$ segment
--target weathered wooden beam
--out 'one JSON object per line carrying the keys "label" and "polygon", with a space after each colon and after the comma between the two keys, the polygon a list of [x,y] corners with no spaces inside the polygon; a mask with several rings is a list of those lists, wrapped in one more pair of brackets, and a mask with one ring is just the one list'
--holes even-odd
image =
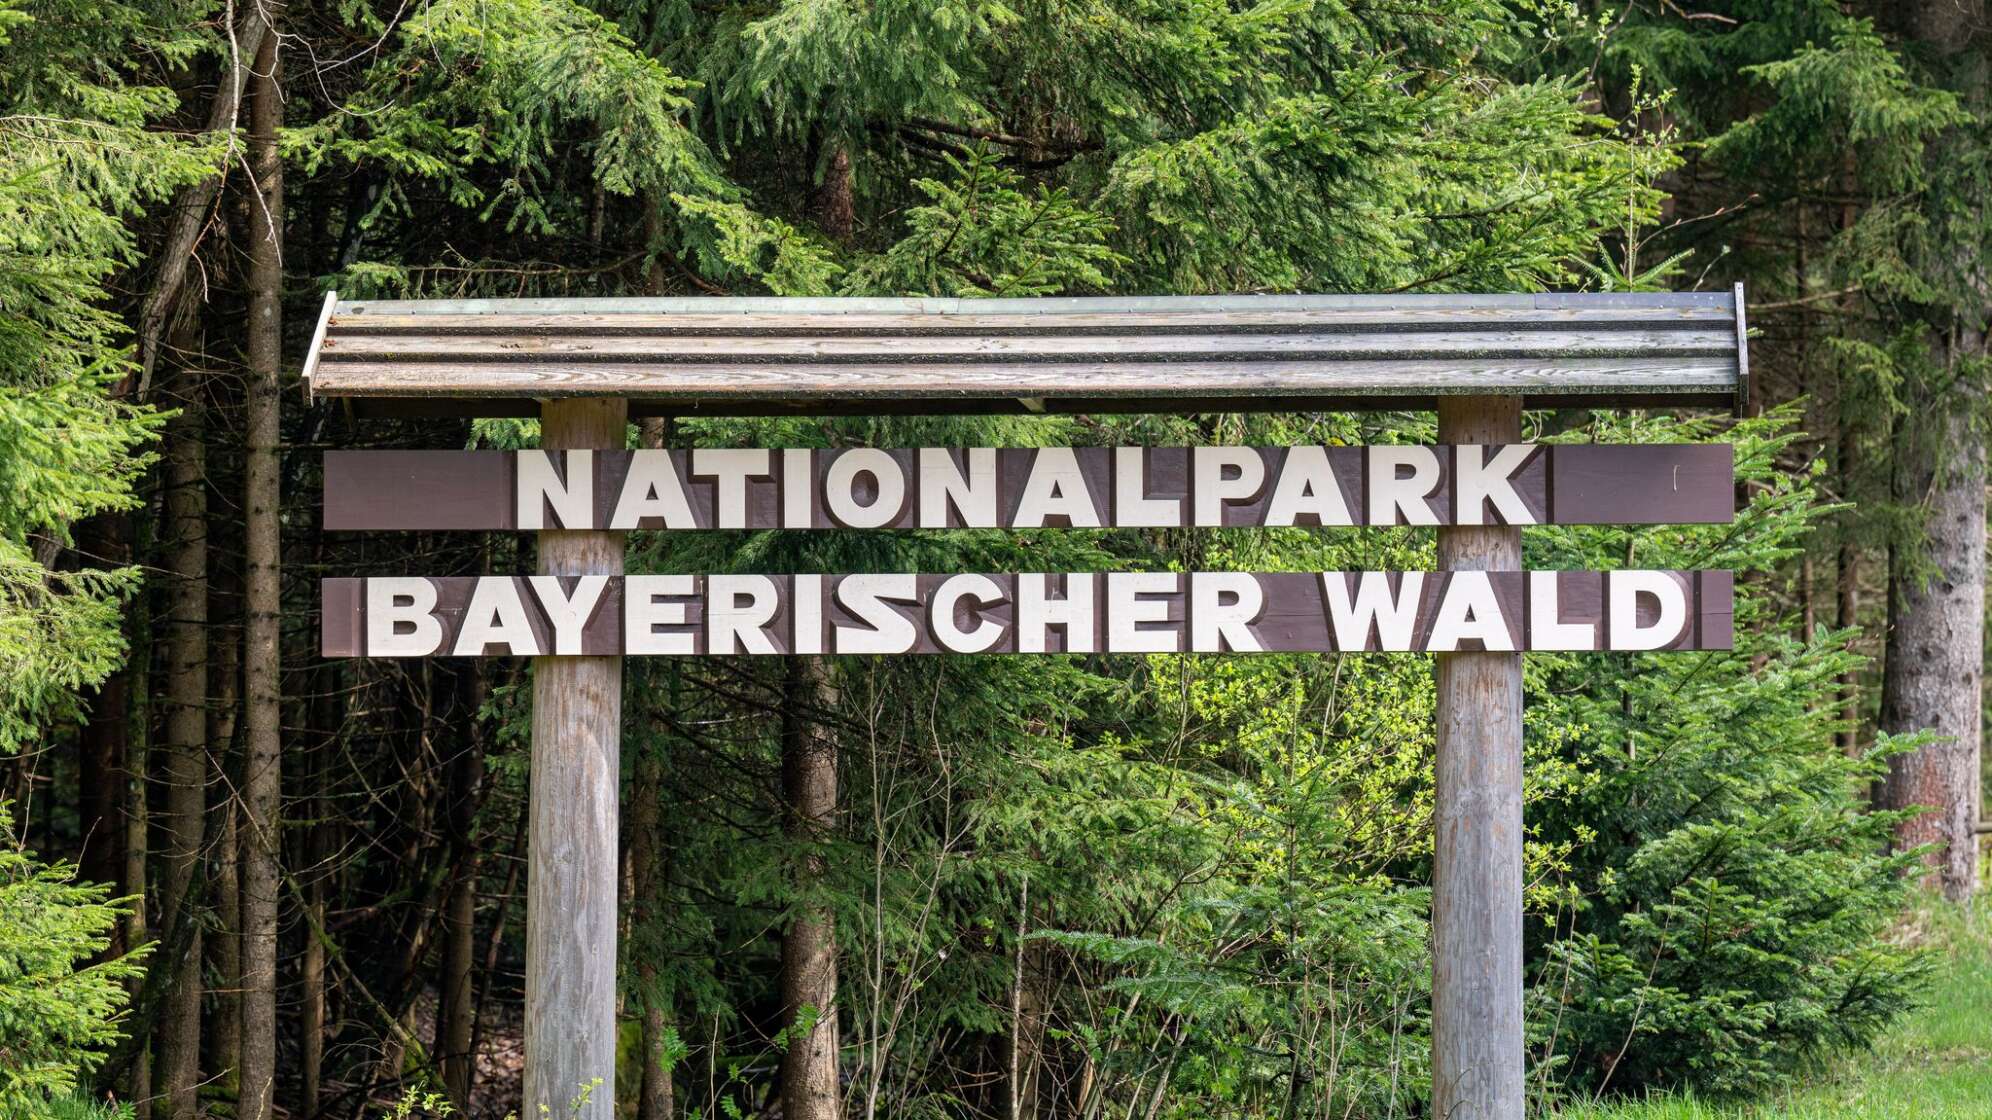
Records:
{"label": "weathered wooden beam", "polygon": [[792,404],[920,399],[928,411],[946,412],[950,403],[1030,397],[1067,402],[1163,399],[1186,401],[1222,397],[1256,401],[1260,410],[1304,407],[1313,397],[1373,398],[1398,408],[1405,397],[1550,394],[1606,400],[1625,393],[1680,398],[1684,404],[1730,403],[1735,387],[1734,360],[1702,357],[1649,358],[1461,357],[1448,359],[1275,360],[1154,364],[1093,362],[1022,363],[980,361],[823,364],[782,362],[732,363],[405,361],[321,362],[313,379],[314,394],[333,397],[469,398],[657,397],[722,406],[766,401]]}
{"label": "weathered wooden beam", "polygon": [[634,410],[733,414],[905,410],[930,412],[1410,408],[1455,395],[1523,395],[1533,404],[1732,406],[1743,390],[1742,334],[1736,293],[1466,296],[1176,297],[1023,301],[883,300],[329,301],[306,366],[307,385],[315,396],[403,402],[414,409],[506,415],[522,400],[575,396],[628,398]]}
{"label": "weathered wooden beam", "polygon": [[[586,1120],[614,1120],[618,818],[622,662],[619,656],[551,656],[534,659],[526,933],[524,1114]],[[543,413],[542,442],[548,448],[622,448],[626,408],[617,400],[548,402]],[[620,576],[624,565],[624,535],[618,531],[550,531],[538,534],[541,574]]]}
{"label": "weathered wooden beam", "polygon": [[[1436,661],[1437,717],[1434,819],[1432,1073],[1432,1115],[1470,1120],[1523,1120],[1522,902],[1523,898],[1522,657],[1516,652],[1441,653]],[[1511,572],[1522,568],[1520,529],[1476,525],[1438,529],[1438,566],[1445,571]],[[1505,443],[1520,438],[1520,403],[1512,398],[1464,398],[1440,403],[1439,439],[1464,443]]]}

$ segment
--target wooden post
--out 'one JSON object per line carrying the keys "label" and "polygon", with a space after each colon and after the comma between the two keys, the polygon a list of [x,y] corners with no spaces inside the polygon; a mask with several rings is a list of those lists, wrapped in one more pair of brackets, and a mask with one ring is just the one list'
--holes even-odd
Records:
{"label": "wooden post", "polygon": [[[535,658],[528,856],[525,999],[525,1057],[523,1115],[550,1120],[613,1120],[617,951],[616,936],[621,686],[620,656],[543,656]],[[628,406],[622,400],[545,401],[542,412],[542,445],[549,449],[622,449]],[[538,533],[540,572],[551,575],[622,574],[625,556],[622,532],[548,530]]]}
{"label": "wooden post", "polygon": [[[1437,730],[1433,917],[1432,1115],[1443,1120],[1521,1120],[1524,1115],[1522,989],[1522,669],[1520,653],[1473,652],[1436,656]],[[1444,444],[1503,444],[1521,441],[1519,397],[1441,397],[1437,438]],[[1464,526],[1438,529],[1438,565],[1443,571],[1521,569],[1520,529],[1492,526]]]}

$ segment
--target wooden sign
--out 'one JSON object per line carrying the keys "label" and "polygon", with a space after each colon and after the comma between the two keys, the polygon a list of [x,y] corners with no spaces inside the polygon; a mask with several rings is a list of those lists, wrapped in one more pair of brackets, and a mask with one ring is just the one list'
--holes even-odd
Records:
{"label": "wooden sign", "polygon": [[1486,525],[1721,523],[1733,517],[1733,450],[1728,445],[1549,445],[1450,446],[1114,448],[724,449],[609,451],[330,451],[325,456],[325,527],[332,530],[855,529],[1096,527]]}
{"label": "wooden sign", "polygon": [[[1729,522],[1734,505],[1729,447],[1521,446],[1522,407],[1747,406],[1750,397],[1744,297],[1733,292],[977,299],[326,300],[302,370],[307,392],[363,414],[540,415],[549,452],[332,452],[325,459],[327,529],[540,530],[541,578],[335,578],[322,583],[326,656],[535,655],[525,994],[525,1110],[565,1109],[576,1084],[602,1084],[581,1111],[588,1120],[614,1117],[617,815],[622,654],[1406,650],[1440,653],[1435,674],[1431,1114],[1519,1120],[1524,1116],[1522,670],[1519,649],[1730,649],[1734,592],[1730,572],[1519,572],[1522,562],[1519,530],[1473,526]],[[1436,524],[1440,572],[621,576],[624,529],[755,529]],[[622,450],[629,416],[1404,410],[1436,407],[1442,447],[1241,449]]]}
{"label": "wooden sign", "polygon": [[336,578],[323,581],[323,654],[332,657],[611,655],[1009,653],[1634,651],[1731,649],[1733,577],[1726,571],[1631,570],[1608,572],[1337,572],[1311,573],[1159,572],[978,574],[710,575]]}

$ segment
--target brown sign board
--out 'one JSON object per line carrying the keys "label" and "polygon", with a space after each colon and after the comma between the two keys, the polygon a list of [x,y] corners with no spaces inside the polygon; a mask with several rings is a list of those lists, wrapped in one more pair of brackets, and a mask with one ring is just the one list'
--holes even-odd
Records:
{"label": "brown sign board", "polygon": [[1339,525],[1722,524],[1734,517],[1733,450],[1729,445],[1501,445],[1413,445],[1155,448],[696,449],[641,451],[328,451],[324,471],[324,527],[337,531],[393,530],[979,528]]}
{"label": "brown sign board", "polygon": [[1158,572],[977,574],[711,575],[333,578],[322,581],[323,655],[330,657],[931,653],[1436,652],[1495,650],[1724,650],[1732,648],[1733,578],[1728,571],[1629,570],[1610,572],[1336,572],[1314,573]]}

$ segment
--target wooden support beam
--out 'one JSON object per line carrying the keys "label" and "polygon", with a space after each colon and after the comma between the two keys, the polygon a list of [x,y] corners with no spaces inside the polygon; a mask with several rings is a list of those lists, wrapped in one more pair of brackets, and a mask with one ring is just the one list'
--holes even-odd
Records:
{"label": "wooden support beam", "polygon": [[[545,656],[534,659],[526,949],[524,1115],[581,1120],[614,1120],[618,818],[622,661],[616,656]],[[623,449],[627,408],[621,400],[547,401],[542,413],[542,444],[549,449]],[[622,574],[624,559],[623,533],[608,531],[543,531],[538,535],[540,572],[551,575]]]}
{"label": "wooden support beam", "polygon": [[[1522,1120],[1524,1114],[1522,988],[1522,666],[1520,653],[1443,653],[1436,658],[1437,728],[1433,909],[1432,1115],[1450,1120]],[[1439,439],[1464,445],[1519,442],[1521,402],[1513,397],[1472,397],[1440,401]],[[1522,568],[1519,528],[1462,526],[1438,529],[1438,566],[1444,570],[1514,571]]]}

